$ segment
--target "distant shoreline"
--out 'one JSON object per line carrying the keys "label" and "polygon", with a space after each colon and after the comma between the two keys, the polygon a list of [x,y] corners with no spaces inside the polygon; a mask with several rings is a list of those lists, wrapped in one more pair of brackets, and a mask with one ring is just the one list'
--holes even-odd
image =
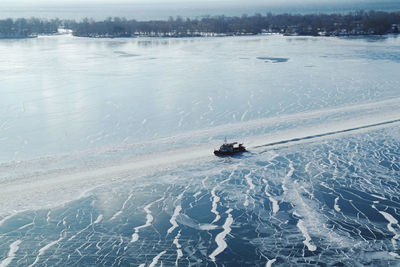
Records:
{"label": "distant shoreline", "polygon": [[214,16],[215,17],[206,16],[200,19],[193,19],[177,17],[167,20],[139,21],[116,17],[100,21],[85,18],[81,21],[70,20],[30,18],[10,19],[0,20],[0,39],[32,38],[41,35],[58,35],[60,30],[68,31],[73,35],[78,37],[101,38],[146,37],[198,37],[239,36],[263,34],[282,34],[288,36],[370,36],[375,35],[398,34],[400,29],[400,11],[394,12],[372,11],[358,11],[345,14],[312,14],[302,15],[284,14],[274,15],[270,13],[264,15],[256,14],[252,16],[245,15],[238,17]]}
{"label": "distant shoreline", "polygon": [[204,1],[196,0],[184,2],[172,0],[168,1],[160,0],[146,1],[148,0],[122,1],[118,0],[112,1],[75,0],[51,1],[23,1],[22,5],[20,0],[7,0],[0,3],[0,19],[13,18],[13,19],[34,17],[46,19],[59,18],[63,20],[67,20],[74,19],[79,21],[85,18],[92,18],[97,21],[101,21],[111,17],[124,17],[130,20],[144,21],[167,20],[171,17],[175,17],[180,16],[184,18],[196,19],[200,19],[207,15],[212,17],[224,15],[228,17],[242,16],[244,14],[252,15],[258,13],[265,15],[270,12],[275,15],[287,13],[290,14],[346,14],[350,12],[356,12],[359,10],[370,10],[390,12],[395,12],[400,10],[400,1],[396,0],[368,0],[338,1],[276,1],[254,0],[249,1],[233,0],[226,1],[210,0]]}

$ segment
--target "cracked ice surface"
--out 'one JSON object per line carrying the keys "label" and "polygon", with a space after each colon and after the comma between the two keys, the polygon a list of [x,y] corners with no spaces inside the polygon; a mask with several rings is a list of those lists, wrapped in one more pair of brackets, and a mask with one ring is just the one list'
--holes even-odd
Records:
{"label": "cracked ice surface", "polygon": [[[317,263],[331,265],[342,263],[346,265],[365,265],[385,262],[393,264],[399,263],[400,205],[399,161],[400,127],[392,127],[344,137],[309,143],[292,145],[271,150],[267,149],[238,158],[226,158],[185,165],[181,168],[155,172],[136,179],[113,183],[112,189],[105,187],[97,188],[88,196],[65,205],[47,210],[27,211],[3,218],[0,238],[5,257],[20,265],[85,265],[108,266],[129,264],[140,265],[186,266],[214,262],[226,265],[237,264],[244,265],[287,264],[304,265]],[[47,232],[41,239],[36,238],[39,232]]]}
{"label": "cracked ice surface", "polygon": [[[24,40],[0,40],[1,72],[0,149],[0,266],[288,266],[326,265],[331,266],[400,265],[400,153],[399,57],[394,56],[400,52],[399,38],[309,38],[265,36],[189,39],[132,39],[98,40],[58,36]],[[211,152],[225,137],[243,140],[250,152],[236,157],[216,158]]]}

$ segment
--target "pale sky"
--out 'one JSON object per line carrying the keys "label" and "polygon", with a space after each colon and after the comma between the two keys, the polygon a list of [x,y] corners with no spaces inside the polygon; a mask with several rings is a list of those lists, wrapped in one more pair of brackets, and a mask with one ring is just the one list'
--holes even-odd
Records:
{"label": "pale sky", "polygon": [[[202,3],[203,2],[221,2],[230,3],[228,2],[237,3],[241,3],[246,4],[250,3],[271,4],[294,4],[311,3],[313,2],[321,4],[324,3],[337,3],[335,4],[344,3],[360,3],[379,2],[379,0],[80,0],[18,0],[1,0],[2,3],[13,3],[36,4],[41,4],[46,3],[50,4],[73,3],[136,3],[152,3],[156,2],[158,3],[181,2],[185,3],[192,2]],[[383,2],[395,2],[398,0],[387,0]]]}

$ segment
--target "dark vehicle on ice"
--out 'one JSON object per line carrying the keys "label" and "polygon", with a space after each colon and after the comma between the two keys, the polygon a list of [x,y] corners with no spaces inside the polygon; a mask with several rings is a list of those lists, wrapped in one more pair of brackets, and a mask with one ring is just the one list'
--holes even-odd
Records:
{"label": "dark vehicle on ice", "polygon": [[214,154],[217,156],[232,155],[239,153],[245,152],[247,151],[243,144],[239,144],[236,142],[231,143],[227,143],[225,139],[225,141],[224,144],[222,144],[219,150],[214,150]]}

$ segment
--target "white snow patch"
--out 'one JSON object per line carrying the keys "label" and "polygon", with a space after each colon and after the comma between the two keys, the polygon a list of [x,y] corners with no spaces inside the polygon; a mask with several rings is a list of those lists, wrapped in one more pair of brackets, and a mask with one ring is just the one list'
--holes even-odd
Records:
{"label": "white snow patch", "polygon": [[318,248],[310,242],[311,240],[311,238],[305,226],[304,225],[304,221],[300,219],[297,224],[297,226],[300,230],[305,238],[305,240],[303,242],[307,247],[309,251],[314,251]]}
{"label": "white snow patch", "polygon": [[266,267],[271,267],[272,265],[276,260],[277,259],[270,259],[272,260],[268,260],[267,264],[266,262]]}
{"label": "white snow patch", "polygon": [[225,212],[229,215],[228,216],[223,226],[223,228],[224,230],[217,235],[215,239],[216,242],[218,246],[209,256],[211,259],[211,260],[215,262],[215,257],[222,252],[227,248],[227,244],[225,241],[225,237],[230,233],[231,229],[230,227],[234,221],[232,215],[229,213],[233,210],[231,209],[229,209]]}
{"label": "white snow patch", "polygon": [[218,210],[217,212],[217,207],[218,203],[220,200],[220,199],[215,193],[215,187],[214,187],[211,192],[212,198],[213,198],[212,203],[212,207],[211,212],[215,214],[216,215],[215,219],[210,223],[213,223],[219,221],[220,217]]}
{"label": "white snow patch", "polygon": [[176,219],[182,209],[181,205],[177,205],[179,206],[176,206],[175,210],[170,220],[170,223],[173,225],[167,230],[167,234],[168,234],[172,233],[174,229],[178,227],[178,225]]}
{"label": "white snow patch", "polygon": [[161,257],[162,256],[167,252],[165,251],[161,251],[163,252],[160,252],[157,256],[153,258],[152,262],[149,266],[149,267],[153,267],[156,266],[156,265]]}
{"label": "white snow patch", "polygon": [[22,241],[21,240],[17,240],[10,244],[10,249],[7,258],[6,258],[1,262],[0,263],[0,267],[5,267],[9,265],[15,257],[15,253],[17,252]]}
{"label": "white snow patch", "polygon": [[37,262],[39,261],[40,257],[41,256],[50,248],[55,245],[59,243],[63,238],[61,236],[59,239],[49,243],[41,248],[39,251],[38,255],[37,255],[35,260],[30,266],[30,267],[36,265]]}
{"label": "white snow patch", "polygon": [[334,201],[334,207],[335,211],[340,212],[341,210],[338,204],[339,197],[336,197]]}

